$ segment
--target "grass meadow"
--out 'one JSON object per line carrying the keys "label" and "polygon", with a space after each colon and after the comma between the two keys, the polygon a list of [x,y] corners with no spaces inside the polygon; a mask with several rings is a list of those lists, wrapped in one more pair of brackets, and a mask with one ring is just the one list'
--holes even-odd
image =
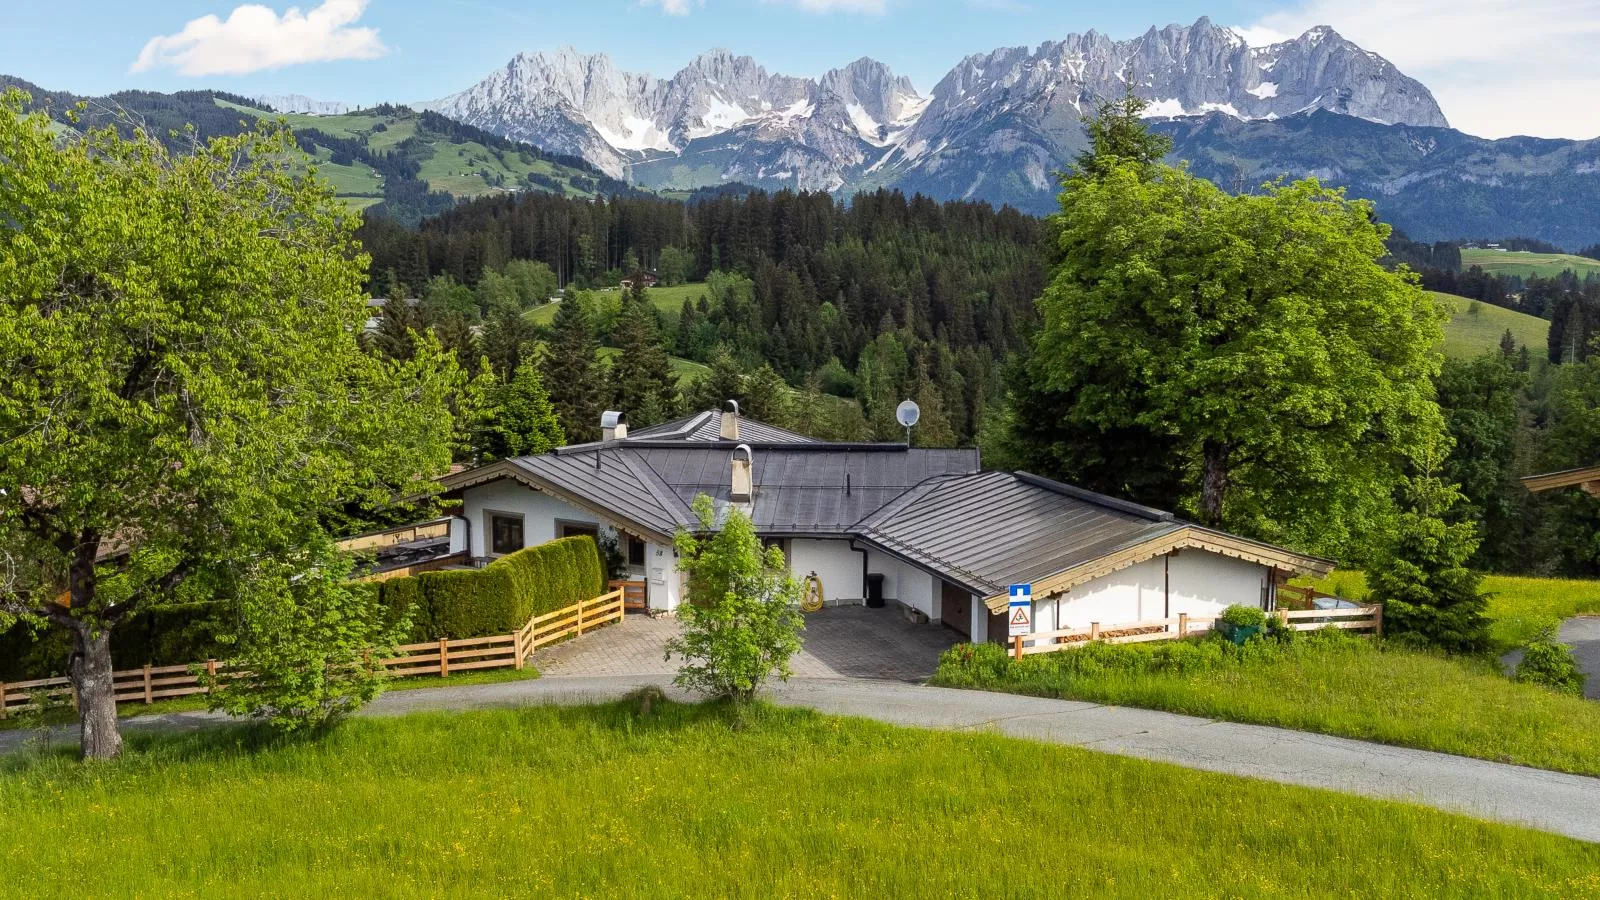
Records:
{"label": "grass meadow", "polygon": [[[1489,595],[1487,613],[1491,621],[1490,633],[1498,652],[1508,651],[1534,637],[1541,629],[1553,626],[1565,619],[1581,615],[1600,614],[1600,581],[1496,575],[1487,575],[1482,582],[1482,590]],[[1363,572],[1353,570],[1335,572],[1317,584],[1318,589],[1354,600],[1364,599],[1368,592]]]}
{"label": "grass meadow", "polygon": [[1465,359],[1498,350],[1502,337],[1509,328],[1518,344],[1527,346],[1535,359],[1541,359],[1545,351],[1550,323],[1545,319],[1490,304],[1478,303],[1463,297],[1435,292],[1434,296],[1447,304],[1452,317],[1445,325],[1443,351],[1447,357]]}
{"label": "grass meadow", "polygon": [[735,720],[725,708],[657,703],[647,717],[631,705],[487,711],[351,721],[316,739],[284,743],[244,728],[131,739],[128,755],[113,764],[79,765],[63,755],[0,759],[0,879],[37,897],[132,896],[412,897],[506,895],[579,897],[1310,896],[1600,896],[1600,846],[1427,809],[980,734],[918,731],[759,706]]}
{"label": "grass meadow", "polygon": [[[1028,656],[1020,663],[1007,663],[1001,671],[952,666],[948,655],[934,683],[1169,711],[1224,720],[1282,727],[1600,777],[1600,703],[1555,693],[1539,686],[1514,682],[1497,673],[1493,660],[1465,659],[1378,645],[1362,637],[1333,642],[1305,640],[1289,650],[1204,669],[1149,669],[1072,666],[1074,650]],[[1114,648],[1128,654],[1155,652],[1157,644]]]}
{"label": "grass meadow", "polygon": [[1591,272],[1600,272],[1600,260],[1568,254],[1550,254],[1526,252],[1497,251],[1484,249],[1463,248],[1461,252],[1463,269],[1477,266],[1492,274],[1503,275],[1554,277],[1566,270],[1573,270],[1580,280]]}

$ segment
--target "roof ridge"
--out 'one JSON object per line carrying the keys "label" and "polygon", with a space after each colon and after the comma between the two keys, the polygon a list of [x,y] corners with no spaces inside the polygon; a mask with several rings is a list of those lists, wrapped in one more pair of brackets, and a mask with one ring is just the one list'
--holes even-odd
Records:
{"label": "roof ridge", "polygon": [[648,462],[633,453],[624,454],[615,452],[627,468],[635,474],[648,491],[676,521],[684,525],[692,525],[690,518],[680,513],[693,513],[670,488],[664,494],[661,488],[665,486],[660,476]]}
{"label": "roof ridge", "polygon": [[875,528],[879,521],[893,515],[909,504],[926,496],[943,482],[978,477],[989,473],[951,473],[929,476],[918,482],[909,486],[873,511],[863,516],[850,526],[850,528]]}
{"label": "roof ridge", "polygon": [[1178,519],[1173,513],[1053,480],[1027,472],[1017,471],[1012,475],[1024,483],[1105,507],[1156,521],[1170,522]]}

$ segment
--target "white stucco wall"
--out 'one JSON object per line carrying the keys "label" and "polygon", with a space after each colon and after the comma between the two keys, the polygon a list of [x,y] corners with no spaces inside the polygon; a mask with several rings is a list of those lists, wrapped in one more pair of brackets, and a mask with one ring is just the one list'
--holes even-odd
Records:
{"label": "white stucco wall", "polygon": [[[471,523],[470,554],[475,557],[487,557],[489,515],[499,513],[523,516],[525,546],[533,546],[554,540],[558,535],[558,522],[591,524],[608,531],[615,531],[614,527],[588,511],[557,498],[512,481],[505,480],[467,489],[463,495],[463,517]],[[682,578],[677,569],[675,550],[668,544],[646,543],[646,564],[642,567],[630,567],[630,576],[644,580],[647,585],[647,603],[652,610],[672,611],[679,605],[682,593]]]}
{"label": "white stucco wall", "polygon": [[[1230,605],[1261,606],[1270,568],[1199,549],[1187,549],[1166,558],[1156,558],[1080,585],[1058,598],[1035,600],[1033,631],[1086,628],[1095,621],[1105,626],[1172,617],[1185,613],[1194,616],[1214,616]],[[1166,594],[1166,574],[1170,574],[1170,603]],[[1163,572],[1170,563],[1170,573]]]}
{"label": "white stucco wall", "polygon": [[860,604],[865,597],[863,555],[852,549],[848,540],[794,538],[788,542],[788,561],[790,569],[797,578],[804,578],[814,571],[822,582],[824,602],[830,605],[844,605]]}
{"label": "white stucco wall", "polygon": [[463,516],[471,522],[471,555],[475,557],[491,556],[487,551],[490,513],[503,513],[524,516],[524,546],[533,546],[551,541],[557,537],[557,520],[601,526],[601,521],[594,514],[559,499],[508,480],[501,480],[465,490],[463,497]]}
{"label": "white stucco wall", "polygon": [[887,600],[899,602],[912,607],[928,616],[931,621],[941,620],[939,581],[934,576],[922,570],[876,551],[868,551],[868,573],[884,574],[884,593]]}

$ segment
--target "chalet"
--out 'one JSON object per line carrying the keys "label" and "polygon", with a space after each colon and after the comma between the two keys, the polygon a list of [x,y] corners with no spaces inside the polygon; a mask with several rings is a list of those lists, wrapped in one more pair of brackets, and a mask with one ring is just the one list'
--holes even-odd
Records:
{"label": "chalet", "polygon": [[469,469],[443,478],[447,497],[462,504],[452,524],[449,548],[478,562],[564,536],[587,534],[618,540],[631,578],[644,583],[642,602],[653,612],[670,613],[684,600],[684,583],[671,542],[675,531],[695,525],[689,503],[703,493],[721,510],[738,508],[751,517],[763,540],[781,547],[796,576],[817,575],[827,604],[897,605],[976,640],[1005,639],[1008,587],[1021,583],[1032,587],[1034,631],[1215,613],[1234,603],[1273,609],[1278,587],[1295,574],[1326,574],[1332,563],[1188,523],[1168,513],[1025,473],[982,471],[977,450],[914,448],[901,444],[821,442],[732,412],[709,411],[630,433],[622,414],[607,413],[602,440]]}
{"label": "chalet", "polygon": [[620,288],[624,291],[630,290],[637,284],[645,288],[655,287],[659,280],[656,274],[648,270],[639,270],[620,280]]}

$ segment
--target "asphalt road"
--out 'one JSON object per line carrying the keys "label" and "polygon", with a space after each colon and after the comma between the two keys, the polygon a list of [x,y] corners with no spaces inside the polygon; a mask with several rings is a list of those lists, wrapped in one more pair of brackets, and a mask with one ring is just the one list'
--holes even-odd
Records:
{"label": "asphalt road", "polygon": [[[1176,764],[1181,766],[1414,803],[1600,842],[1600,779],[1275,728],[1229,723],[1154,711],[875,680],[799,678],[769,691],[772,702],[911,727],[994,731],[1011,736]],[[373,716],[545,704],[584,704],[617,698],[642,685],[668,686],[667,676],[556,677],[495,684],[389,692],[362,713]],[[226,722],[219,716],[195,712],[127,720],[128,731],[201,729]],[[26,735],[0,731],[0,753],[17,747]],[[71,728],[63,729],[57,740],[75,740]]]}

